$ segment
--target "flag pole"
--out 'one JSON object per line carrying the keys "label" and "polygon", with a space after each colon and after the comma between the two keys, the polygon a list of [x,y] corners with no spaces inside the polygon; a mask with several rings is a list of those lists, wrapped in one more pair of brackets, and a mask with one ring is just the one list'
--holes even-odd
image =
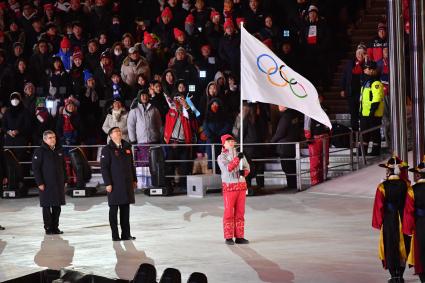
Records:
{"label": "flag pole", "polygon": [[[242,87],[240,87],[241,92],[240,93],[240,152],[243,152],[243,98]],[[242,30],[244,27],[244,22],[241,22],[241,25],[240,28],[242,34]],[[240,65],[241,65],[240,69],[242,70],[242,61],[241,59]],[[242,48],[240,48],[240,52],[242,53]],[[242,168],[242,163],[241,161],[240,167]],[[240,73],[240,78],[242,78],[241,74]],[[239,57],[242,59],[242,56]],[[241,35],[241,39],[242,41],[242,37]],[[241,82],[242,84],[242,81]]]}

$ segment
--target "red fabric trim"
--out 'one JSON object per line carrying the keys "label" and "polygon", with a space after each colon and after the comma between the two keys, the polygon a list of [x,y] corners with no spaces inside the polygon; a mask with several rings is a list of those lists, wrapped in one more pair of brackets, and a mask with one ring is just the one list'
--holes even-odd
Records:
{"label": "red fabric trim", "polygon": [[240,182],[236,183],[222,183],[222,188],[223,192],[239,191],[246,190],[247,188],[246,182]]}
{"label": "red fabric trim", "polygon": [[383,222],[384,206],[384,200],[385,198],[379,188],[378,188],[376,192],[373,210],[372,223],[372,227],[377,229],[380,230]]}
{"label": "red fabric trim", "polygon": [[230,162],[229,163],[227,167],[228,171],[231,172],[239,165],[239,161],[240,161],[238,157],[236,157]]}
{"label": "red fabric trim", "polygon": [[415,209],[414,204],[414,199],[408,194],[406,198],[404,210],[403,219],[403,233],[407,235],[412,235],[415,229],[415,218],[414,213]]}
{"label": "red fabric trim", "polygon": [[174,127],[177,120],[177,117],[180,117],[180,120],[183,127],[183,129],[185,136],[185,143],[189,145],[192,141],[193,134],[192,127],[194,127],[196,123],[196,121],[192,121],[188,119],[181,114],[179,115],[177,111],[173,109],[170,109],[167,114],[166,117],[166,121],[164,129],[164,138],[167,144],[168,144],[171,138]]}

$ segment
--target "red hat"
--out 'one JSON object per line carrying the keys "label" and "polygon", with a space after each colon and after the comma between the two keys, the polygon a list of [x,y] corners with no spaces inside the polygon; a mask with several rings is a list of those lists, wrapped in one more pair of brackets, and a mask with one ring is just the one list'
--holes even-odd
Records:
{"label": "red hat", "polygon": [[193,24],[195,23],[195,19],[193,15],[191,14],[190,14],[186,17],[185,21],[185,25],[187,23]]}
{"label": "red hat", "polygon": [[168,7],[167,7],[162,11],[161,16],[162,17],[169,17],[171,20],[173,17],[172,12],[170,8]]}
{"label": "red hat", "polygon": [[177,39],[181,36],[184,36],[184,32],[177,28],[174,28],[174,35],[175,39]]}
{"label": "red hat", "polygon": [[240,25],[241,22],[246,22],[245,18],[241,17],[237,17],[236,20],[236,24],[239,25]]}
{"label": "red hat", "polygon": [[230,18],[226,19],[226,20],[224,24],[224,29],[229,28],[229,27],[234,28],[234,26],[233,22],[231,18]]}
{"label": "red hat", "polygon": [[215,16],[220,16],[220,13],[214,10],[212,11],[211,12],[210,17],[211,21]]}
{"label": "red hat", "polygon": [[155,43],[156,41],[151,34],[146,31],[144,33],[144,38],[143,42],[146,46],[149,43]]}
{"label": "red hat", "polygon": [[60,43],[60,48],[64,49],[65,48],[71,48],[71,44],[70,40],[66,37],[64,37]]}
{"label": "red hat", "polygon": [[48,4],[44,4],[43,7],[45,11],[48,10],[53,10],[54,9],[54,5],[50,3],[46,3]]}
{"label": "red hat", "polygon": [[80,50],[76,50],[75,52],[74,50],[73,56],[72,54],[73,59],[78,59],[76,58],[83,59],[83,54]]}
{"label": "red hat", "polygon": [[224,134],[226,135],[222,135],[221,138],[222,146],[224,146],[225,141],[228,140],[235,140],[235,139],[232,135],[228,134]]}

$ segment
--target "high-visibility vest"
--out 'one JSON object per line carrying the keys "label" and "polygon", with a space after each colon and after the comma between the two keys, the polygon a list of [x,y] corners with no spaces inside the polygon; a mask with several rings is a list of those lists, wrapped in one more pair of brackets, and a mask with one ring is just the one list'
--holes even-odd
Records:
{"label": "high-visibility vest", "polygon": [[384,86],[380,81],[376,80],[369,80],[364,83],[361,89],[360,105],[361,109],[360,110],[361,116],[366,117],[370,116],[371,107],[372,103],[379,103],[379,105],[373,116],[376,117],[382,117],[384,112]]}

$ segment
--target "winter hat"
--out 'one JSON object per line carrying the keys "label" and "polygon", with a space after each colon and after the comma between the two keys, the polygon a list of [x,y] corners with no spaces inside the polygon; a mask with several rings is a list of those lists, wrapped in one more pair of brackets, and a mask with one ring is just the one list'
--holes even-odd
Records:
{"label": "winter hat", "polygon": [[73,106],[78,106],[78,102],[75,98],[71,97],[67,97],[69,98],[65,99],[64,103],[65,105],[65,107],[71,104],[75,105]]}
{"label": "winter hat", "polygon": [[47,10],[53,10],[54,9],[54,5],[51,3],[47,3],[43,5],[43,9],[46,11]]}
{"label": "winter hat", "polygon": [[83,58],[83,54],[80,50],[76,50],[75,52],[74,50],[73,56],[72,54],[73,59],[77,59],[78,58],[82,60]]}
{"label": "winter hat", "polygon": [[10,100],[16,99],[21,100],[21,94],[18,92],[12,92],[10,96]]}
{"label": "winter hat", "polygon": [[230,28],[234,28],[234,26],[233,22],[231,18],[230,18],[226,19],[226,20],[224,24],[224,29]]}
{"label": "winter hat", "polygon": [[107,49],[103,52],[102,53],[100,57],[100,60],[104,58],[108,58],[111,59],[110,49],[109,48]]}
{"label": "winter hat", "polygon": [[359,44],[356,49],[357,50],[361,49],[362,50],[366,51],[367,49],[366,45],[362,42],[360,43]]}
{"label": "winter hat", "polygon": [[246,22],[245,18],[241,17],[237,17],[236,20],[236,24],[239,26],[241,22],[245,22],[244,23]]}
{"label": "winter hat", "polygon": [[87,85],[87,81],[92,78],[93,78],[93,74],[91,73],[87,70],[87,69],[83,71],[84,81]]}
{"label": "winter hat", "polygon": [[168,7],[167,7],[162,11],[161,16],[162,17],[169,17],[170,19],[170,21],[173,17],[173,15],[171,9]]}
{"label": "winter hat", "polygon": [[176,55],[179,51],[180,52],[186,53],[186,50],[182,47],[181,47],[177,48],[177,50],[175,52]]}
{"label": "winter hat", "polygon": [[193,15],[191,14],[190,14],[186,17],[185,22],[185,24],[193,24],[195,23],[195,19]]}
{"label": "winter hat", "polygon": [[133,46],[134,47],[130,47],[128,50],[128,53],[131,54],[132,54],[138,51],[137,48]]}
{"label": "winter hat", "polygon": [[214,10],[212,12],[211,10],[210,18],[212,21],[215,16],[220,16],[220,13]]}
{"label": "winter hat", "polygon": [[309,13],[313,11],[315,11],[317,14],[319,11],[318,7],[314,5],[310,5],[308,9],[308,13]]}
{"label": "winter hat", "polygon": [[228,134],[223,135],[221,137],[221,141],[223,147],[225,143],[227,140],[235,140],[235,139],[232,135]]}
{"label": "winter hat", "polygon": [[145,31],[144,34],[144,38],[143,43],[146,45],[150,43],[154,44],[156,42],[152,35],[149,33]]}
{"label": "winter hat", "polygon": [[60,43],[60,48],[63,49],[67,48],[71,48],[71,44],[70,40],[66,37],[64,37]]}
{"label": "winter hat", "polygon": [[175,39],[177,39],[182,36],[184,36],[184,32],[177,28],[173,28],[175,29],[173,30]]}

